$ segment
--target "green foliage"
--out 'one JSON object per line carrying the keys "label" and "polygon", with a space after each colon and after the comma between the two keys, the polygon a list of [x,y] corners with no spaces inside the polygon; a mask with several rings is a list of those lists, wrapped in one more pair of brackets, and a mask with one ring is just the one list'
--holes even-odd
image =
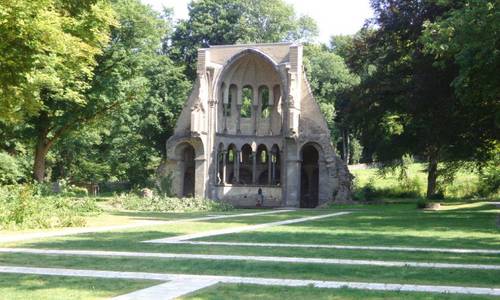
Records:
{"label": "green foliage", "polygon": [[320,105],[321,110],[326,120],[331,133],[333,142],[337,143],[339,139],[339,128],[344,127],[343,110],[350,101],[349,93],[353,87],[359,84],[359,77],[349,71],[342,57],[334,53],[324,45],[307,45],[304,49],[304,65],[309,82],[315,99]]}
{"label": "green foliage", "polygon": [[22,174],[19,164],[16,158],[0,150],[0,185],[11,184],[15,183],[21,178]]}
{"label": "green foliage", "polygon": [[193,81],[196,75],[196,69],[197,49],[214,45],[242,43],[278,42],[296,40],[309,41],[318,34],[317,27],[313,19],[307,16],[297,17],[292,6],[281,0],[203,0],[189,2],[189,16],[187,20],[181,20],[177,25],[172,38],[165,43],[165,48],[168,49],[169,54],[177,63],[186,65],[186,75]]}
{"label": "green foliage", "polygon": [[99,107],[91,108],[100,116],[85,126],[81,126],[65,135],[54,148],[55,161],[49,165],[53,180],[60,178],[70,178],[73,182],[88,183],[101,183],[109,181],[119,181],[128,182],[132,185],[152,186],[156,169],[161,160],[166,157],[164,142],[170,137],[191,85],[184,77],[182,68],[174,65],[171,60],[160,52],[162,40],[170,31],[169,15],[161,16],[149,7],[134,0],[114,2],[113,6],[121,26],[110,32],[113,42],[99,58],[99,63],[95,70],[95,79],[89,92],[88,97],[100,105],[107,103],[112,109],[99,113]]}
{"label": "green foliage", "polygon": [[[488,31],[489,36],[493,35],[499,23],[495,21],[496,10],[484,11],[487,1],[472,1],[470,5],[460,1],[425,1],[416,5],[415,1],[399,1],[371,0],[375,15],[371,23],[372,29],[359,38],[354,38],[353,42],[358,45],[354,56],[348,57],[349,64],[361,74],[362,80],[352,107],[354,123],[362,133],[362,143],[369,146],[380,162],[389,164],[407,154],[423,157],[429,163],[428,176],[430,184],[426,195],[430,198],[444,187],[439,186],[442,171],[437,168],[439,162],[465,164],[472,161],[478,166],[488,160],[498,138],[495,126],[495,114],[498,110],[498,92],[492,87],[493,98],[485,94],[478,94],[466,99],[457,88],[459,84],[468,91],[482,90],[484,86],[475,79],[462,80],[461,69],[464,69],[461,60],[467,57],[476,69],[476,58],[483,64],[489,64],[487,76],[494,79],[484,82],[490,86],[498,85],[498,78],[495,74],[498,64],[494,38],[484,38],[469,31]],[[455,52],[440,51],[442,44],[452,42]],[[456,36],[449,24],[455,21],[461,24]],[[457,38],[476,41],[474,45],[453,41]],[[487,14],[485,22],[490,25],[483,27],[481,9]],[[486,48],[483,56],[475,50]],[[373,66],[371,73],[366,71],[366,66]],[[337,41],[342,50],[347,48]],[[472,14],[473,6],[479,10]],[[476,70],[482,72],[480,65]],[[476,28],[475,23],[482,25]]]}
{"label": "green foliage", "polygon": [[227,211],[232,209],[231,205],[224,202],[200,198],[179,198],[163,196],[155,196],[150,198],[140,197],[134,194],[123,194],[116,196],[112,199],[112,203],[114,206],[129,210],[151,211],[162,212],[184,212],[207,211]]}
{"label": "green foliage", "polygon": [[0,229],[25,229],[85,226],[84,215],[100,213],[101,209],[96,204],[95,199],[91,198],[45,197],[42,196],[37,193],[37,188],[29,185],[19,185],[15,186],[0,186]]}
{"label": "green foliage", "polygon": [[[434,55],[435,63],[441,67],[445,67],[447,61],[453,61],[458,68],[458,72],[451,83],[462,105],[467,107],[461,116],[467,116],[469,121],[466,125],[482,135],[491,136],[500,128],[500,105],[497,98],[500,93],[500,78],[497,73],[500,66],[499,38],[498,34],[500,30],[500,10],[498,1],[484,0],[472,0],[447,12],[444,16],[434,21],[426,21],[421,39],[427,53]],[[483,116],[480,118],[474,117],[478,115]]]}
{"label": "green foliage", "polygon": [[478,194],[485,197],[490,197],[500,199],[500,167],[499,169],[500,161],[500,154],[497,153],[495,159],[489,162],[488,165],[479,172],[479,181]]}
{"label": "green foliage", "polygon": [[0,47],[2,54],[0,61],[0,80],[2,84],[0,90],[0,103],[3,109],[0,115],[0,121],[9,122],[18,121],[24,117],[35,115],[41,109],[55,115],[60,114],[63,107],[67,105],[76,107],[85,103],[84,93],[92,76],[92,71],[95,65],[95,57],[101,53],[102,47],[107,44],[109,37],[109,26],[116,24],[109,4],[103,1],[81,1],[73,8],[64,1],[54,0],[31,1],[22,0],[18,1],[0,1],[0,12],[2,21],[0,25]]}
{"label": "green foliage", "polygon": [[357,164],[359,163],[362,156],[363,148],[359,140],[353,137],[350,140],[350,162],[353,164]]}

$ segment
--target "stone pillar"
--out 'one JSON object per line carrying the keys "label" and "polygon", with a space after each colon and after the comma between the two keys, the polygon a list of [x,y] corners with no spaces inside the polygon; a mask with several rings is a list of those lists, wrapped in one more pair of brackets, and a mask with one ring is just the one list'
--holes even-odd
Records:
{"label": "stone pillar", "polygon": [[215,159],[214,164],[215,162],[214,171],[215,169],[214,183],[215,185],[219,184],[220,180],[219,179],[219,165],[221,153],[220,154],[218,150],[216,152]]}
{"label": "stone pillar", "polygon": [[227,133],[227,109],[228,105],[224,103],[223,104],[223,113],[224,123],[224,127],[223,132],[226,133]]}
{"label": "stone pillar", "polygon": [[271,185],[272,183],[272,156],[269,151],[267,151],[267,155],[268,169],[268,184]]}
{"label": "stone pillar", "polygon": [[222,153],[223,162],[222,171],[223,171],[222,178],[222,182],[220,183],[225,184],[227,182],[226,173],[226,167],[227,151],[225,150],[224,149]]}
{"label": "stone pillar", "polygon": [[253,112],[252,113],[253,125],[251,126],[253,127],[252,130],[253,134],[255,135],[257,131],[257,116],[259,112],[258,111],[258,105],[253,104],[252,107]]}
{"label": "stone pillar", "polygon": [[241,107],[242,107],[239,103],[236,108],[237,109],[236,116],[237,117],[236,124],[236,132],[237,134],[241,134],[241,129],[240,125],[241,121]]}
{"label": "stone pillar", "polygon": [[234,169],[235,181],[237,183],[239,183],[240,180],[239,179],[240,163],[241,151],[237,150],[235,153],[235,159],[234,157],[235,165]]}
{"label": "stone pillar", "polygon": [[234,101],[236,104],[236,110],[237,110],[236,114],[237,119],[236,126],[236,132],[237,134],[241,134],[241,116],[242,98],[242,87],[240,86],[238,86],[237,90],[236,101]]}
{"label": "stone pillar", "polygon": [[256,172],[257,166],[257,152],[252,152],[252,159],[253,163],[252,168],[252,183],[255,184],[257,183],[257,176]]}
{"label": "stone pillar", "polygon": [[269,108],[269,132],[268,132],[271,136],[273,133],[273,114],[275,106],[274,101],[274,90],[273,92],[274,87],[272,86],[269,88],[268,86],[269,96],[269,102],[268,100]]}
{"label": "stone pillar", "polygon": [[273,152],[271,156],[271,184],[274,185],[276,184],[276,162],[273,160],[277,159],[276,153]]}

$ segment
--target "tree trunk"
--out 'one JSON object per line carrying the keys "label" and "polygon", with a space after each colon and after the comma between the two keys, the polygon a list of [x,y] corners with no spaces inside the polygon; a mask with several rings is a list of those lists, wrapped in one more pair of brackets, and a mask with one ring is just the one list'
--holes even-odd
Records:
{"label": "tree trunk", "polygon": [[428,160],[428,168],[427,189],[427,193],[426,195],[427,199],[431,199],[436,193],[436,184],[438,173],[437,175],[438,161],[438,157],[437,153],[434,152],[429,155]]}
{"label": "tree trunk", "polygon": [[42,112],[38,118],[36,123],[37,137],[34,159],[33,172],[33,178],[38,182],[43,182],[45,178],[45,166],[46,156],[52,144],[52,142],[48,140],[49,127],[47,113]]}
{"label": "tree trunk", "polygon": [[45,163],[47,152],[48,154],[49,146],[45,143],[45,139],[43,139],[43,140],[39,138],[37,142],[37,147],[36,145],[35,153],[33,171],[33,175],[34,179],[38,182],[43,182],[45,178]]}

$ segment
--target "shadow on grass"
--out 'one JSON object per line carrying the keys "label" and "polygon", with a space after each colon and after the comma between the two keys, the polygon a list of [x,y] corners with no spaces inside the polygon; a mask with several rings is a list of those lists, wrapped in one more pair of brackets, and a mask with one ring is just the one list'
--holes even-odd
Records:
{"label": "shadow on grass", "polygon": [[97,298],[114,296],[130,292],[148,287],[158,283],[159,282],[148,280],[134,280],[112,279],[92,278],[60,276],[22,275],[18,274],[0,274],[0,289],[2,292],[0,298],[5,299],[70,299]]}

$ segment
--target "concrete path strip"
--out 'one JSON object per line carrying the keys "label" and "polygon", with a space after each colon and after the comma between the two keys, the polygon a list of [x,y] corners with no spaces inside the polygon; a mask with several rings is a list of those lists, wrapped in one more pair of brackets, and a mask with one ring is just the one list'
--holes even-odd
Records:
{"label": "concrete path strip", "polygon": [[210,279],[206,280],[202,279],[187,278],[185,279],[181,279],[175,280],[165,283],[140,290],[127,294],[112,298],[114,300],[156,300],[160,299],[165,300],[175,299],[182,296],[190,293],[213,285],[219,282]]}
{"label": "concrete path strip", "polygon": [[230,246],[236,246],[245,247],[249,246],[254,247],[275,247],[298,248],[323,248],[330,249],[353,250],[364,250],[387,251],[419,252],[430,252],[453,253],[491,254],[500,254],[500,250],[492,249],[474,249],[452,248],[440,248],[418,247],[385,246],[366,246],[344,245],[309,244],[274,243],[259,243],[237,242],[228,242],[206,241],[172,241],[171,244],[207,245]]}
{"label": "concrete path strip", "polygon": [[216,282],[235,284],[249,284],[273,286],[303,287],[308,286],[313,286],[319,288],[348,288],[364,290],[395,291],[442,293],[500,296],[500,288],[465,287],[459,286],[425,285],[379,283],[337,281],[304,280],[269,278],[241,277],[235,276],[221,276],[155,273],[106,271],[51,268],[42,268],[7,266],[0,266],[0,273],[30,274],[41,275],[69,276],[105,278],[172,281],[188,279],[197,280],[212,280]]}
{"label": "concrete path strip", "polygon": [[0,243],[4,243],[24,241],[33,239],[57,237],[71,235],[90,233],[109,232],[107,231],[121,230],[148,226],[174,224],[184,222],[205,221],[229,218],[253,216],[273,214],[289,212],[294,210],[271,210],[269,211],[226,215],[210,216],[194,218],[180,219],[164,221],[160,221],[146,220],[132,223],[132,224],[84,228],[72,228],[56,231],[43,232],[25,233],[16,235],[0,237]]}
{"label": "concrete path strip", "polygon": [[318,258],[289,257],[269,256],[254,256],[232,255],[187,254],[181,253],[128,252],[118,251],[84,250],[68,250],[46,249],[18,248],[0,248],[0,253],[20,253],[42,255],[90,256],[103,257],[127,257],[150,258],[181,259],[221,260],[244,261],[254,261],[280,263],[326,264],[349,265],[360,265],[390,267],[408,267],[427,268],[450,269],[467,269],[490,270],[500,270],[500,265],[474,264],[437,263],[431,262],[395,261],[366,260],[344,259]]}
{"label": "concrete path strip", "polygon": [[184,235],[146,241],[143,242],[150,243],[168,243],[184,241],[198,238],[202,238],[220,235],[236,233],[247,231],[253,231],[259,229],[275,226],[291,224],[304,222],[316,220],[325,218],[349,214],[352,212],[339,212],[335,213],[313,216],[286,220],[260,224],[243,226],[232,228],[223,229]]}

